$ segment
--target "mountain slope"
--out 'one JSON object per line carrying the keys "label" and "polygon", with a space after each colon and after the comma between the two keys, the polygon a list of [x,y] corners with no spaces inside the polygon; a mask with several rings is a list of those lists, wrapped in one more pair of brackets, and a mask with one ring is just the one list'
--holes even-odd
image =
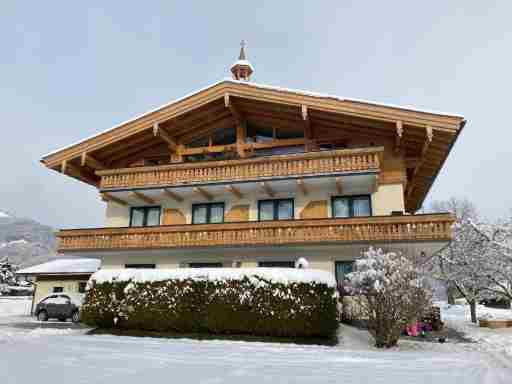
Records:
{"label": "mountain slope", "polygon": [[11,263],[23,266],[29,266],[56,258],[55,246],[56,248],[56,240],[54,234],[54,230],[49,226],[43,225],[31,219],[21,218],[16,217],[4,211],[0,210],[0,260],[8,257]]}

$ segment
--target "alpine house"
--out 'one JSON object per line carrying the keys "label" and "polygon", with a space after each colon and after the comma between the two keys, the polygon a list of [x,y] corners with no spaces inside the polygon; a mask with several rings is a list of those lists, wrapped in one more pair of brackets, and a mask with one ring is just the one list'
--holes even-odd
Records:
{"label": "alpine house", "polygon": [[41,161],[45,166],[96,188],[106,205],[105,227],[92,229],[66,229],[58,232],[60,253],[102,258],[102,268],[263,267],[293,267],[296,260],[302,257],[308,260],[310,267],[332,271],[338,280],[351,269],[352,261],[370,246],[424,256],[430,255],[451,240],[454,218],[449,214],[415,214],[423,202],[465,124],[462,116],[370,102],[259,84],[249,81],[254,69],[246,57],[243,44],[238,59],[231,68],[233,79],[223,80],[82,141],[44,156]]}

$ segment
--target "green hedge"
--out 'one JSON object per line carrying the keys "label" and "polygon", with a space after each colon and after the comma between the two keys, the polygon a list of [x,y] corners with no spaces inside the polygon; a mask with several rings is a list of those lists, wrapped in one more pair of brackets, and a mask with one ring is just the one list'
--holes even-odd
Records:
{"label": "green hedge", "polygon": [[276,283],[257,277],[260,283],[254,284],[254,275],[251,280],[245,276],[240,279],[223,280],[171,279],[161,281],[143,282],[126,281],[100,282],[92,281],[81,310],[81,318],[84,323],[96,327],[183,333],[245,334],[264,336],[307,337],[331,337],[337,330],[335,288],[323,283],[308,282]]}

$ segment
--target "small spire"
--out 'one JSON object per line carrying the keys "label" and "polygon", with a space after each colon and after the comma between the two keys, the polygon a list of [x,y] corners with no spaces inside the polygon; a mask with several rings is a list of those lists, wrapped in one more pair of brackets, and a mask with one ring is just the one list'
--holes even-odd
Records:
{"label": "small spire", "polygon": [[247,59],[245,51],[246,43],[243,39],[240,44],[241,45],[239,57],[237,61],[232,65],[230,69],[232,73],[235,80],[244,81],[249,81],[250,77],[254,70],[251,64]]}
{"label": "small spire", "polygon": [[241,46],[239,57],[239,60],[246,60],[245,48],[246,44],[245,40],[242,40],[240,44]]}

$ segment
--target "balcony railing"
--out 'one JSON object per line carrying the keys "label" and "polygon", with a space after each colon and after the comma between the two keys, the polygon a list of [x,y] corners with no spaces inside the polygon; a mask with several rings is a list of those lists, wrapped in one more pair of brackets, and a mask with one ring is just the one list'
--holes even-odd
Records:
{"label": "balcony railing", "polygon": [[453,217],[448,214],[433,214],[431,215],[382,216],[336,219],[318,219],[260,222],[246,222],[215,224],[161,226],[150,227],[112,228],[63,230],[58,233],[60,252],[72,251],[182,248],[214,246],[252,246],[336,242],[438,241],[449,241],[452,236]]}
{"label": "balcony railing", "polygon": [[300,154],[280,155],[246,159],[219,161],[182,163],[159,166],[130,168],[96,171],[101,178],[101,190],[157,186],[161,187],[200,184],[224,181],[248,181],[276,177],[298,177],[317,174],[352,172],[379,171],[380,163],[379,157],[383,151],[382,147],[356,149],[312,152]]}

